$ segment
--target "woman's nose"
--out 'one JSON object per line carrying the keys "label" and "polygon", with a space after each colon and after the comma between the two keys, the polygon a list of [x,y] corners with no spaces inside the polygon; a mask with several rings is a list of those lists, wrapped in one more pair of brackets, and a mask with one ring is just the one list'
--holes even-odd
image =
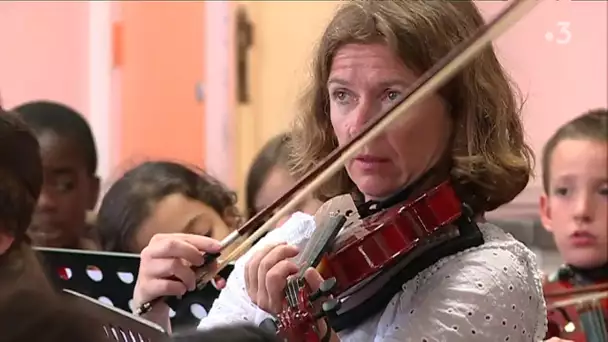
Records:
{"label": "woman's nose", "polygon": [[380,110],[376,104],[368,99],[362,99],[357,106],[353,111],[352,116],[352,120],[349,126],[349,135],[352,137],[358,134],[373,117],[379,114],[379,110]]}

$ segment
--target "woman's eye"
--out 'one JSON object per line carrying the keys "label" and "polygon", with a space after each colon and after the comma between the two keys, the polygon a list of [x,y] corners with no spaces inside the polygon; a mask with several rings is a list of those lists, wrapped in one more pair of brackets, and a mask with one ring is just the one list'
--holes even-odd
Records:
{"label": "woman's eye", "polygon": [[347,102],[349,98],[349,93],[343,90],[335,90],[332,94],[333,99],[337,101],[338,102]]}
{"label": "woman's eye", "polygon": [[390,101],[394,101],[398,100],[401,95],[401,93],[397,91],[388,91],[386,95],[386,98]]}

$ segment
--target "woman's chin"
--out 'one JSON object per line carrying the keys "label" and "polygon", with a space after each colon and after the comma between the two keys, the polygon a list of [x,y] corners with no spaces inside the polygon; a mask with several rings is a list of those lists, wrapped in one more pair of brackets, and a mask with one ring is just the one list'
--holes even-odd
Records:
{"label": "woman's chin", "polygon": [[397,189],[395,185],[388,182],[379,182],[378,179],[370,179],[368,180],[364,179],[360,182],[356,183],[358,188],[365,196],[365,200],[376,200],[389,197],[394,194]]}

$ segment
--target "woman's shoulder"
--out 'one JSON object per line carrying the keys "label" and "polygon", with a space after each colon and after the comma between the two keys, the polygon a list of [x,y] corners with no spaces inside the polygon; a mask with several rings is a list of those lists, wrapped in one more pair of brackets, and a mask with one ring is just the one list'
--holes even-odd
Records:
{"label": "woman's shoulder", "polygon": [[[381,326],[389,326],[384,333],[389,334],[390,328],[406,324],[410,330],[417,330],[421,336],[428,336],[433,331],[439,331],[437,336],[449,336],[472,331],[471,340],[477,341],[496,336],[508,336],[515,337],[513,328],[525,340],[542,340],[546,330],[545,304],[542,294],[540,274],[537,269],[534,254],[522,244],[496,226],[484,223],[479,226],[484,236],[484,243],[440,260],[403,285],[403,291],[395,297],[380,319]],[[440,330],[447,327],[449,331]]]}
{"label": "woman's shoulder", "polygon": [[536,286],[541,284],[541,274],[538,269],[534,253],[523,244],[501,229],[491,223],[483,223],[479,225],[485,242],[479,246],[473,247],[442,259],[427,270],[427,277],[438,272],[449,274],[454,272],[461,275],[473,272],[479,274],[486,274],[488,278],[495,281],[520,279],[527,281]]}

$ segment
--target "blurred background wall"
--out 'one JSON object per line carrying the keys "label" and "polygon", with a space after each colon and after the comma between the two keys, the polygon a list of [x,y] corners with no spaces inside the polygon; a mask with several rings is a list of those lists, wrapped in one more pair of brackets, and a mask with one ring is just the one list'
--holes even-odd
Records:
{"label": "blurred background wall", "polygon": [[[25,2],[1,1],[0,6],[0,95],[5,108],[32,99],[58,100],[72,106],[86,115],[94,129],[100,153],[100,173],[106,183],[126,167],[142,159],[161,157],[185,161],[205,168],[242,194],[244,176],[254,155],[269,138],[287,128],[296,110],[296,102],[306,81],[315,42],[339,2],[333,1],[224,1],[200,2]],[[537,154],[557,126],[588,109],[608,105],[607,24],[608,3],[603,1],[545,1],[495,43],[498,53],[526,99],[523,111],[528,138]],[[515,221],[522,239],[534,239],[535,228],[521,229],[522,224],[535,226],[540,183],[537,177],[513,203],[489,215],[490,219]],[[506,5],[502,2],[480,2],[478,5],[489,19]]]}

